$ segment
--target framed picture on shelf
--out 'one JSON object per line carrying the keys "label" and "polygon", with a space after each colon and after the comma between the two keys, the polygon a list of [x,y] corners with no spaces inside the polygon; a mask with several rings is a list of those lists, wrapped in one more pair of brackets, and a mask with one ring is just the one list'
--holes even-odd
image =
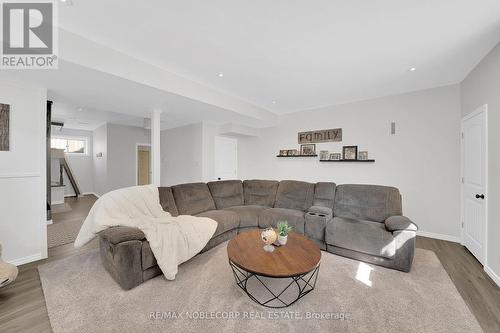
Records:
{"label": "framed picture on shelf", "polygon": [[297,149],[291,149],[293,150],[288,150],[287,153],[288,156],[295,156],[299,155],[299,154]]}
{"label": "framed picture on shelf", "polygon": [[316,149],[315,151],[316,145],[314,144],[304,144],[300,146],[300,155],[315,155],[316,153]]}
{"label": "framed picture on shelf", "polygon": [[325,150],[321,150],[320,153],[320,160],[328,160],[329,158],[329,151]]}
{"label": "framed picture on shelf", "polygon": [[341,160],[341,153],[331,153],[329,156],[329,160]]}
{"label": "framed picture on shelf", "polygon": [[368,151],[360,151],[358,154],[358,159],[361,160],[368,160]]}
{"label": "framed picture on shelf", "polygon": [[287,156],[288,154],[287,155],[288,150],[280,150],[279,152],[279,156]]}
{"label": "framed picture on shelf", "polygon": [[343,159],[346,160],[357,160],[358,152],[358,146],[343,146]]}

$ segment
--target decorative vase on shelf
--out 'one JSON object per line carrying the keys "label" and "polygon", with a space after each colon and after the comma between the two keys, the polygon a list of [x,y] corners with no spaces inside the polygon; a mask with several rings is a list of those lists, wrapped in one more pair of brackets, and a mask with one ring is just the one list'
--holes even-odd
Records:
{"label": "decorative vase on shelf", "polygon": [[274,251],[274,247],[272,244],[276,241],[277,237],[277,235],[273,228],[268,228],[261,232],[261,238],[265,244],[264,249],[267,252],[272,252]]}
{"label": "decorative vase on shelf", "polygon": [[286,221],[280,221],[277,223],[278,237],[278,243],[281,245],[286,245],[287,241],[288,234],[292,229],[292,227],[288,225],[288,222]]}

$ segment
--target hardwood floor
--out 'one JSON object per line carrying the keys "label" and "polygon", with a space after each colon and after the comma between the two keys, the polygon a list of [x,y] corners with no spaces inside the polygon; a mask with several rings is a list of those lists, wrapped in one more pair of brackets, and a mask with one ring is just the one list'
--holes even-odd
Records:
{"label": "hardwood floor", "polygon": [[[486,275],[478,261],[463,247],[456,243],[421,237],[417,237],[417,247],[434,251],[437,255],[463,298],[485,332],[500,332],[500,288]],[[51,332],[51,330],[37,268],[38,265],[80,253],[86,252],[96,248],[98,244],[96,240],[80,249],[75,249],[72,243],[49,249],[49,258],[41,261],[24,265],[19,267],[19,276],[14,283],[0,290],[0,332],[6,333],[11,332]],[[80,215],[82,210],[78,209],[76,210]]]}
{"label": "hardwood floor", "polygon": [[472,255],[466,248],[457,243],[422,237],[417,237],[417,247],[434,251],[438,257],[462,297],[465,301],[471,311],[475,316],[485,332],[500,332],[500,289],[490,277],[484,272],[483,267]]}

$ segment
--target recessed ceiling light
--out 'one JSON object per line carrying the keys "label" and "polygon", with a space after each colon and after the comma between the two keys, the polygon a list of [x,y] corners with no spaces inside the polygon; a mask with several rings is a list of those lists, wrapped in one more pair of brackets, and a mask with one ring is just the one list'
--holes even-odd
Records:
{"label": "recessed ceiling light", "polygon": [[412,72],[416,71],[416,68],[414,67],[412,67],[408,69],[410,70],[408,71]]}
{"label": "recessed ceiling light", "polygon": [[225,75],[222,73],[218,73],[218,75],[217,76],[221,78]]}
{"label": "recessed ceiling light", "polygon": [[276,100],[275,102],[274,100],[270,103],[275,104],[276,104]]}

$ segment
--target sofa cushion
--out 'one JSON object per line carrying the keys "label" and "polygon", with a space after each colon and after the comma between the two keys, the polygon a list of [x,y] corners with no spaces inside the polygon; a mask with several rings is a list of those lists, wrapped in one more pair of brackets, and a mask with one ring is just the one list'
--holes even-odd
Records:
{"label": "sofa cushion", "polygon": [[335,217],[327,223],[325,239],[327,244],[372,255],[393,259],[396,251],[394,238],[392,234],[385,229],[385,225],[377,222],[362,220]]}
{"label": "sofa cushion", "polygon": [[172,191],[179,214],[184,215],[195,215],[207,211],[216,209],[215,204],[209,190],[208,186],[204,183],[187,183],[189,184],[184,184],[172,186]]}
{"label": "sofa cushion", "polygon": [[236,206],[225,209],[226,210],[234,212],[239,215],[240,221],[240,228],[245,227],[257,227],[258,225],[259,214],[266,209],[268,209],[268,207],[253,205],[248,205],[244,206]]}
{"label": "sofa cushion", "polygon": [[336,189],[334,211],[334,216],[380,222],[384,222],[389,216],[402,215],[401,208],[401,198],[398,188],[374,185],[339,185]]}
{"label": "sofa cushion", "polygon": [[217,236],[225,232],[238,228],[240,222],[239,217],[235,212],[224,210],[212,210],[208,211],[195,215],[201,217],[207,217],[212,219],[217,222],[217,227],[215,232],[212,238]]}
{"label": "sofa cushion", "polygon": [[246,180],[243,182],[244,198],[244,205],[257,205],[262,206],[273,207],[275,202],[276,194],[279,183],[278,181],[266,180]]}
{"label": "sofa cushion", "polygon": [[312,206],[314,191],[314,184],[300,181],[285,180],[280,182],[278,188],[276,196],[275,208],[284,208],[305,211]]}
{"label": "sofa cushion", "polygon": [[179,213],[175,204],[175,201],[173,196],[172,189],[169,187],[160,187],[158,188],[159,192],[159,195],[160,203],[164,211],[168,212],[173,216],[177,216],[180,214]]}
{"label": "sofa cushion", "polygon": [[320,206],[327,207],[333,209],[336,189],[336,184],[332,182],[319,182],[315,184],[313,204],[315,206]]}
{"label": "sofa cushion", "polygon": [[217,209],[222,209],[234,206],[239,206],[244,204],[243,192],[243,188],[242,181],[238,180],[228,180],[226,181],[222,181],[210,182],[207,184],[209,188],[216,205]]}
{"label": "sofa cushion", "polygon": [[278,221],[287,221],[289,225],[293,227],[293,231],[304,234],[304,217],[305,213],[303,211],[283,208],[271,208],[262,211],[259,216],[259,227],[264,228],[272,227],[276,227]]}

